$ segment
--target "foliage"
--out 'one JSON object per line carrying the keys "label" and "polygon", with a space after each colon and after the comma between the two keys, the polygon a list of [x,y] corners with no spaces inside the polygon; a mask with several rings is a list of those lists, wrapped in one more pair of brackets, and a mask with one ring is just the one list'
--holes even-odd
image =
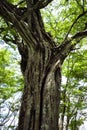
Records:
{"label": "foliage", "polygon": [[[86,14],[83,12],[87,10],[87,5],[86,7],[87,2],[85,1],[84,0],[84,5],[80,6],[81,2],[80,0],[80,2],[77,0],[70,0],[66,2],[65,0],[60,1],[56,1],[52,4],[48,6],[48,8],[45,9],[42,12],[42,16],[43,14],[45,24],[46,30],[52,34],[57,42],[59,43],[63,42],[65,36],[66,37],[68,35],[70,37],[75,34],[75,33],[79,31],[84,30],[87,19],[87,14]],[[47,13],[46,10],[46,9],[47,9]]]}
{"label": "foliage", "polygon": [[[86,61],[87,53],[87,48],[84,49],[83,47],[74,51],[69,55],[64,63],[63,68],[63,74],[66,78],[66,84],[63,84],[62,86],[62,90],[61,99],[62,97],[61,104],[61,108],[60,113],[62,114],[62,118],[63,116],[61,123],[64,119],[65,116],[69,122],[66,123],[70,129],[71,130],[77,129],[83,124],[87,117],[87,114],[85,112],[87,105],[87,93],[86,95],[87,87],[87,80],[86,82],[87,76],[87,59]],[[83,43],[85,47],[85,43],[86,39],[85,39],[80,43],[84,42]]]}
{"label": "foliage", "polygon": [[[7,47],[3,47],[3,44],[2,47],[0,50],[0,110],[2,113],[0,116],[0,127],[1,125],[3,129],[7,129],[14,126],[15,129],[15,121],[18,117],[17,118],[19,109],[20,101],[19,103],[20,99],[20,92],[22,91],[23,85],[23,79],[19,70],[17,58],[15,54],[14,49],[8,48],[8,45]],[[16,125],[17,125],[17,121],[16,120]],[[16,53],[17,55],[17,50]],[[16,96],[19,95],[18,97]]]}

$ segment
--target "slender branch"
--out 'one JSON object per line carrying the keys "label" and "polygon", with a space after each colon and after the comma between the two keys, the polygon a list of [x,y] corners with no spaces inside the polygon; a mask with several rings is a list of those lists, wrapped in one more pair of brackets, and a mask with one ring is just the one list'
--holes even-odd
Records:
{"label": "slender branch", "polygon": [[24,3],[25,2],[27,1],[23,0],[19,2],[16,6],[18,6]]}
{"label": "slender branch", "polygon": [[79,38],[83,38],[87,36],[87,29],[81,32],[76,33],[72,38],[72,40],[75,39]]}
{"label": "slender branch", "polygon": [[54,0],[43,0],[45,1],[41,4],[43,5],[39,5],[38,8],[39,9],[41,9],[47,6],[47,5],[53,1]]}
{"label": "slender branch", "polygon": [[73,23],[68,31],[68,33],[67,33],[63,42],[66,41],[67,38],[72,29],[79,19],[87,13],[87,11],[84,12],[77,17]]}
{"label": "slender branch", "polygon": [[82,4],[78,3],[81,1],[77,0],[76,1],[78,5],[83,11],[84,13],[84,0],[83,1],[83,3]]}

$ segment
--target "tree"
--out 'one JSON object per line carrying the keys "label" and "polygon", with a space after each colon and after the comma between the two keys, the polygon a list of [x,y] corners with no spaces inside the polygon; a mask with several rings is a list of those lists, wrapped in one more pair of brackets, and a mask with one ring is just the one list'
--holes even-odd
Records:
{"label": "tree", "polygon": [[[14,2],[11,0],[0,0],[0,6],[1,4],[0,13],[1,17],[3,18],[6,23],[5,27],[8,33],[2,34],[4,35],[3,39],[7,42],[12,42],[17,45],[19,51],[21,55],[21,70],[23,74],[24,78],[24,87],[21,106],[19,117],[18,130],[44,130],[42,129],[51,130],[58,130],[59,109],[60,99],[61,74],[61,67],[65,59],[80,41],[82,39],[87,36],[87,29],[85,28],[86,22],[86,18],[85,20],[81,26],[81,29],[77,28],[78,22],[79,20],[83,20],[87,13],[86,1],[80,2],[78,0],[74,1],[74,5],[72,0],[66,0],[73,9],[77,4],[79,9],[75,16],[72,20],[74,22],[71,22],[70,28],[67,32],[65,31],[66,35],[65,36],[63,31],[63,37],[66,37],[59,43],[61,44],[56,44],[56,43],[52,37],[48,32],[46,32],[40,10],[44,8],[52,2],[54,0],[21,0],[23,1],[15,0]],[[66,8],[67,6],[68,5],[64,3]],[[3,28],[1,28],[2,33],[3,32]],[[76,28],[76,30],[73,30],[73,28]],[[73,14],[72,11],[69,13]]]}
{"label": "tree", "polygon": [[[70,129],[71,130],[80,129],[80,127],[84,122],[86,120],[87,116],[86,112],[85,112],[87,104],[86,103],[87,98],[86,93],[87,86],[86,83],[86,66],[87,62],[86,60],[87,52],[86,47],[83,51],[82,47],[78,49],[73,51],[66,59],[63,65],[63,74],[66,78],[66,83],[61,86],[62,88],[61,96],[60,111],[60,124],[61,122],[60,128],[61,130],[66,129],[66,130]],[[85,42],[86,39],[84,39],[84,44]]]}

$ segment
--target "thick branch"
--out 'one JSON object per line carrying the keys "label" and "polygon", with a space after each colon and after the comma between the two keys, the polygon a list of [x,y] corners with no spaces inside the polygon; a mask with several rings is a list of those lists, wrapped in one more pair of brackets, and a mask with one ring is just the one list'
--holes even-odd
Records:
{"label": "thick branch", "polygon": [[0,15],[7,21],[11,22],[18,31],[19,33],[22,37],[26,43],[29,43],[29,46],[35,48],[36,46],[36,41],[33,37],[33,35],[28,28],[28,27],[25,23],[25,22],[21,20],[20,22],[20,18],[15,11],[16,11],[17,8],[13,5],[7,2],[5,1],[7,0],[4,1],[0,1],[1,8],[0,9]]}
{"label": "thick branch", "polygon": [[41,9],[45,7],[54,0],[44,0],[42,1],[38,1],[34,7],[32,8],[37,9]]}
{"label": "thick branch", "polygon": [[34,5],[30,6],[32,7],[28,6],[30,7],[29,10],[30,11],[34,10],[41,9],[45,7],[54,0],[41,0],[37,1]]}
{"label": "thick branch", "polygon": [[44,2],[42,6],[40,6],[40,9],[45,7],[54,0],[47,0],[45,1]]}
{"label": "thick branch", "polygon": [[0,15],[6,20],[10,21],[11,23],[10,17],[9,19],[8,12],[7,11],[11,12],[12,14],[12,12],[15,8],[15,6],[7,2],[6,1],[6,0],[2,1],[0,1],[0,7],[1,5],[0,10]]}
{"label": "thick branch", "polygon": [[[13,5],[5,0],[3,1],[1,0],[0,3],[0,14],[6,21],[10,21],[12,24],[12,16],[8,15],[11,13],[17,17],[18,19],[22,19],[19,17],[22,17],[26,11],[26,8],[18,8],[14,5]],[[9,13],[8,14],[8,12],[9,12]]]}
{"label": "thick branch", "polygon": [[[56,48],[53,49],[54,53],[55,56],[53,57],[52,62],[55,62],[59,59],[61,59],[62,64],[64,60],[67,56],[75,47],[75,46],[79,41],[87,36],[87,29],[81,32],[79,32],[77,33],[68,40],[67,40]],[[73,42],[74,40],[74,44]]]}

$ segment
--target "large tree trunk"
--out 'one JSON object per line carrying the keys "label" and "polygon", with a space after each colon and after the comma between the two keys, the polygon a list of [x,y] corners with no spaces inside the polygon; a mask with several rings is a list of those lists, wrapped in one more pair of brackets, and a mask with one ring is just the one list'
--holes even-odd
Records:
{"label": "large tree trunk", "polygon": [[48,63],[47,64],[48,59],[48,50],[47,52],[42,52],[39,50],[32,52],[29,50],[28,54],[28,58],[26,67],[24,75],[25,83],[25,85],[22,99],[22,103],[20,113],[18,130],[53,130],[58,130],[58,113],[60,98],[60,88],[61,74],[60,66],[57,66],[56,69],[50,69]]}
{"label": "large tree trunk", "polygon": [[[45,32],[42,20],[39,9],[38,11],[33,11],[32,14],[33,15],[29,14],[31,19],[28,19],[29,24],[29,30],[26,32],[24,31],[28,30],[26,28],[22,30],[24,32],[20,32],[23,36],[26,43],[18,44],[19,51],[22,57],[21,64],[21,69],[23,73],[25,86],[24,85],[24,90],[22,100],[21,108],[19,118],[18,130],[58,130],[58,114],[60,98],[60,93],[61,73],[61,62],[60,58],[54,61],[54,51],[51,49],[56,46],[55,45],[55,44],[51,37],[47,32]],[[24,23],[22,23],[22,27],[20,28],[26,27]],[[24,36],[24,34],[25,32],[26,34],[26,36]],[[29,36],[31,39],[30,41],[29,37],[28,39]],[[15,26],[19,26],[19,23],[18,25]]]}
{"label": "large tree trunk", "polygon": [[[58,130],[58,114],[60,99],[60,93],[61,75],[61,63],[60,59],[54,62],[53,61],[53,57],[54,55],[52,51],[53,42],[49,35],[45,32],[41,32],[42,29],[40,27],[40,31],[38,27],[39,32],[38,33],[34,32],[35,33],[34,37],[35,40],[40,43],[41,46],[36,46],[38,47],[34,49],[27,46],[26,45],[22,46],[18,45],[21,56],[22,56],[21,67],[23,73],[25,84],[22,100],[21,108],[20,112],[18,130]],[[37,33],[37,37],[35,37],[35,36]],[[35,27],[33,27],[35,30],[36,24]]]}
{"label": "large tree trunk", "polygon": [[[17,35],[15,40],[15,41],[18,47],[19,51],[21,55],[21,68],[24,78],[24,89],[22,99],[21,107],[19,117],[18,130],[52,130],[50,129],[58,130],[58,114],[60,98],[60,90],[61,76],[61,72],[62,54],[61,56],[59,51],[58,55],[55,50],[56,46],[56,45],[51,36],[45,31],[41,15],[39,9],[33,9],[33,7],[30,11],[30,6],[32,5],[28,0],[27,3],[27,10],[22,8],[22,12],[26,10],[25,14],[26,16],[21,17],[20,12],[21,14],[21,9],[16,8],[14,5],[10,4],[5,0],[5,1],[0,1],[1,8],[0,15],[2,15],[3,16],[5,20],[10,21],[19,33],[21,37],[19,40],[17,37],[18,37]],[[60,46],[58,49],[61,50]]]}

